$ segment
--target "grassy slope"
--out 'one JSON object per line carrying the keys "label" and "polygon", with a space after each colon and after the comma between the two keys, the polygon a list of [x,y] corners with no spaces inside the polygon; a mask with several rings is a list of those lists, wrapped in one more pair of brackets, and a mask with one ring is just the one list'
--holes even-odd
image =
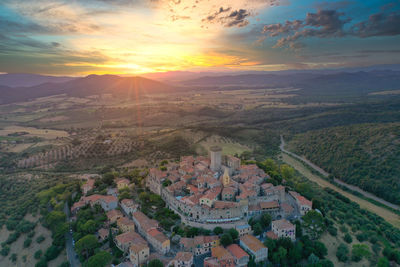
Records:
{"label": "grassy slope", "polygon": [[391,202],[400,204],[400,185],[398,181],[398,177],[400,173],[400,123],[389,123],[387,124],[360,124],[316,130],[296,135],[289,143],[289,149],[298,154],[303,155],[310,160],[338,178],[348,183],[356,185],[365,190],[373,193]]}

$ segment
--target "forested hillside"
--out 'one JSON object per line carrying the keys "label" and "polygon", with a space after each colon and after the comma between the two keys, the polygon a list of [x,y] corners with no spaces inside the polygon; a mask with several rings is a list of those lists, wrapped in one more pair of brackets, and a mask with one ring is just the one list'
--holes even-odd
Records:
{"label": "forested hillside", "polygon": [[341,180],[359,187],[393,203],[400,204],[400,123],[390,123],[382,124],[358,124],[347,126],[328,128],[312,131],[301,134],[295,135],[289,143],[289,149],[294,152],[305,157],[321,167]]}

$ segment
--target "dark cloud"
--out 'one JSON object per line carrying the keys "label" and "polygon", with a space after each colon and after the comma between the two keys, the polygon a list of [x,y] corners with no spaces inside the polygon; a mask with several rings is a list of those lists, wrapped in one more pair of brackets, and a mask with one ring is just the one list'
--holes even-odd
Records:
{"label": "dark cloud", "polygon": [[371,15],[368,20],[355,24],[352,28],[352,34],[353,34],[359,37],[364,38],[376,36],[392,36],[400,34],[400,11],[395,12],[386,13],[382,12],[375,14]]}
{"label": "dark cloud", "polygon": [[245,26],[249,23],[246,19],[250,14],[249,12],[243,9],[239,9],[241,10],[237,10],[230,13],[228,17],[226,17],[227,21],[228,21],[227,24],[224,25],[228,27],[236,26],[241,27]]}
{"label": "dark cloud", "polygon": [[[222,6],[218,11],[213,14],[208,16],[207,18],[202,20],[203,22],[206,21],[211,23],[214,22],[220,23],[226,27],[241,27],[245,26],[249,24],[248,20],[246,18],[251,15],[250,14],[247,10],[243,9],[236,10],[232,11],[230,7],[226,8],[226,10]],[[230,11],[231,11],[229,14],[226,13]]]}
{"label": "dark cloud", "polygon": [[376,36],[392,36],[400,34],[400,15],[399,11],[394,11],[387,13],[383,11],[379,13],[371,15],[368,20],[357,23],[345,29],[345,25],[351,22],[351,18],[346,18],[344,13],[336,10],[320,10],[316,13],[307,13],[305,20],[286,21],[283,25],[281,23],[265,25],[262,32],[270,37],[282,37],[276,41],[275,47],[287,47],[295,49],[302,48],[304,45],[300,43],[301,39],[309,37],[328,38],[334,37],[353,36],[364,38]]}

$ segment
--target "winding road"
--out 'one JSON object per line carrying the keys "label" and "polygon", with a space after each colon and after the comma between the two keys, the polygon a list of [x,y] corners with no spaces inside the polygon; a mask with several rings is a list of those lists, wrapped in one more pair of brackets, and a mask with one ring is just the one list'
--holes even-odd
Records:
{"label": "winding road", "polygon": [[[280,148],[282,152],[282,157],[283,161],[295,168],[298,171],[307,178],[315,182],[322,187],[327,187],[332,189],[340,193],[348,198],[353,201],[357,203],[363,208],[375,213],[383,218],[395,226],[400,228],[400,216],[386,208],[374,204],[362,198],[356,196],[344,190],[324,179],[314,174],[308,169],[303,165],[305,164],[324,176],[326,178],[329,174],[321,168],[314,164],[308,160],[292,152],[285,149],[285,143],[282,135],[281,140]],[[383,204],[396,209],[400,210],[400,207],[394,204],[388,202],[378,197],[355,186],[349,185],[337,179],[333,180],[338,183],[362,194],[366,197],[373,199]]]}

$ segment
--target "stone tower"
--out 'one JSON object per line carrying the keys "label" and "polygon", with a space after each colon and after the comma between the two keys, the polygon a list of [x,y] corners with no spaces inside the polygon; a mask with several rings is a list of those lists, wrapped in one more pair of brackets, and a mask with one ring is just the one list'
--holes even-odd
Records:
{"label": "stone tower", "polygon": [[230,182],[229,169],[227,168],[226,167],[223,175],[222,182],[224,187],[228,186]]}
{"label": "stone tower", "polygon": [[221,170],[221,165],[222,149],[218,146],[214,146],[210,148],[210,149],[211,166],[210,167],[212,171],[216,172]]}

